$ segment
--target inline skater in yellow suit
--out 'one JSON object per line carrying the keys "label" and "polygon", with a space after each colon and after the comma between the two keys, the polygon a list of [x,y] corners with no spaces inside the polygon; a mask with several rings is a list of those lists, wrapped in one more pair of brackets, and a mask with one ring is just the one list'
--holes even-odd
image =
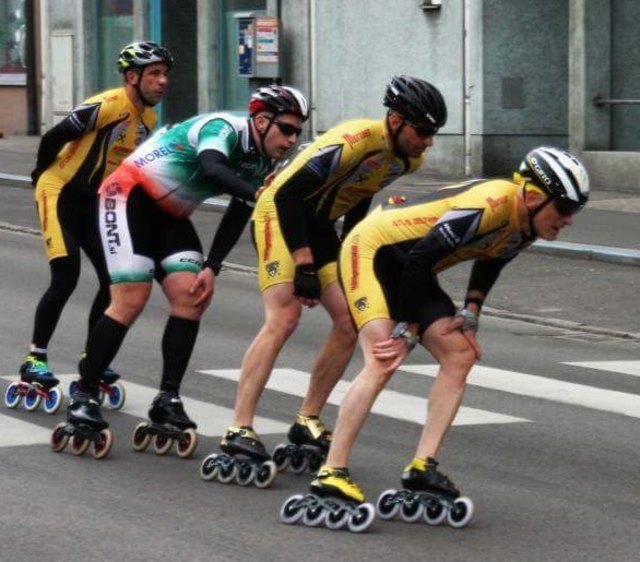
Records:
{"label": "inline skater in yellow suit", "polygon": [[42,137],[32,178],[36,188],[36,202],[51,272],[50,284],[37,305],[32,340],[29,353],[20,369],[21,378],[26,382],[43,382],[50,385],[54,377],[48,366],[47,348],[63,309],[76,286],[80,273],[80,248],[84,250],[95,268],[100,284],[89,315],[89,332],[109,303],[109,280],[97,231],[96,192],[103,179],[145,140],[156,125],[156,113],[151,108],[162,100],[168,81],[168,74],[174,59],[167,49],[152,42],[137,42],[124,47],[118,56],[118,66],[123,75],[123,85],[88,98]]}
{"label": "inline skater in yellow suit", "polygon": [[[572,225],[572,216],[588,202],[589,180],[584,166],[569,153],[550,147],[538,147],[527,154],[513,180],[493,180],[457,185],[411,200],[393,196],[353,229],[342,245],[340,259],[340,277],[365,358],[365,366],[354,380],[342,401],[332,442],[325,465],[311,485],[313,492],[338,495],[359,502],[364,501],[364,493],[350,478],[347,467],[352,447],[379,393],[414,346],[420,342],[439,362],[439,372],[430,393],[428,415],[412,461],[403,471],[402,484],[407,490],[433,493],[454,503],[460,492],[452,481],[438,471],[435,459],[462,401],[467,375],[482,352],[476,336],[481,308],[503,267],[537,238],[554,241],[562,228]],[[437,273],[466,260],[474,260],[463,307],[457,314],[450,297],[439,287]],[[452,524],[467,524],[474,506],[467,503]],[[389,494],[383,502],[382,510],[392,510],[396,496]]]}
{"label": "inline skater in yellow suit", "polygon": [[247,450],[254,450],[264,454],[264,447],[252,427],[257,405],[280,351],[297,326],[303,305],[311,307],[320,302],[330,315],[333,326],[316,359],[307,393],[289,433],[289,440],[296,445],[312,445],[322,457],[328,448],[330,434],[319,419],[320,412],[351,357],[357,339],[342,291],[337,282],[336,265],[340,243],[335,227],[336,219],[344,217],[343,235],[366,214],[373,196],[400,176],[413,172],[422,164],[424,151],[433,144],[434,134],[445,124],[447,115],[445,103],[437,88],[425,81],[407,76],[397,76],[387,85],[384,103],[388,110],[384,119],[349,121],[332,128],[296,156],[275,178],[259,199],[252,218],[253,231],[258,255],[259,282],[265,309],[265,322],[244,357],[236,398],[234,423],[223,438],[223,445],[230,440],[246,443]]}

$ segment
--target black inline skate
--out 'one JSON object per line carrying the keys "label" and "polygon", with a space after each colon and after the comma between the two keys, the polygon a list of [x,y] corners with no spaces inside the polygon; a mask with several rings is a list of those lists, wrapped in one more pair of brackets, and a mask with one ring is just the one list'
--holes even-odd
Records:
{"label": "black inline skate", "polygon": [[71,438],[71,452],[77,456],[84,454],[93,442],[93,456],[97,459],[101,459],[107,456],[113,444],[113,434],[108,425],[101,415],[99,403],[95,397],[87,393],[78,391],[67,409],[67,422],[58,424],[54,429],[51,441],[53,452],[59,452],[63,451]]}
{"label": "black inline skate", "polygon": [[300,474],[308,469],[312,473],[317,472],[326,457],[331,442],[332,434],[327,430],[318,416],[306,416],[298,414],[294,423],[288,431],[288,439],[290,443],[277,445],[273,453],[273,459],[279,471],[283,471],[288,468],[295,474]]}
{"label": "black inline skate", "polygon": [[299,494],[292,496],[285,501],[280,510],[280,520],[287,524],[293,524],[301,520],[305,526],[316,527],[323,524],[328,528],[333,530],[347,527],[352,532],[359,533],[368,529],[375,518],[375,509],[373,505],[365,502],[365,497],[359,486],[352,481],[347,468],[335,468],[327,466],[322,466],[310,486],[311,493],[306,495]]}
{"label": "black inline skate", "polygon": [[211,454],[204,459],[200,469],[201,479],[209,481],[215,479],[222,483],[229,483],[235,480],[238,485],[246,486],[252,483],[259,488],[266,488],[272,483],[277,471],[276,466],[252,427],[246,426],[230,426],[221,441],[220,447],[224,454]]}
{"label": "black inline skate", "polygon": [[[120,375],[115,372],[111,368],[107,368],[101,376],[99,384],[99,391],[98,398],[101,405],[104,403],[105,399],[107,404],[111,409],[118,410],[122,408],[126,399],[126,394],[124,386],[119,382]],[[68,391],[71,398],[78,391],[79,385],[79,380],[75,379],[69,383]],[[85,354],[83,354],[78,364],[79,373],[82,375],[85,359]]]}
{"label": "black inline skate", "polygon": [[33,355],[28,355],[19,370],[20,380],[12,382],[7,388],[4,395],[5,405],[11,409],[16,408],[22,400],[26,411],[35,411],[41,404],[46,414],[55,414],[62,404],[63,394],[57,386],[60,382],[49,369],[46,361],[39,359]]}
{"label": "black inline skate", "polygon": [[440,525],[445,519],[453,528],[463,528],[473,519],[474,507],[472,500],[466,497],[460,497],[460,492],[449,478],[436,469],[439,463],[429,456],[426,460],[415,458],[405,469],[402,475],[402,485],[404,489],[399,491],[392,489],[387,490],[380,495],[377,502],[377,512],[379,517],[386,520],[392,519],[400,512],[401,518],[407,522],[414,522],[422,517],[428,525]]}
{"label": "black inline skate", "polygon": [[140,452],[145,451],[153,439],[155,452],[159,455],[166,455],[175,441],[177,454],[181,458],[190,458],[194,453],[197,447],[198,439],[196,431],[197,426],[187,415],[184,409],[182,401],[176,392],[162,391],[154,398],[149,413],[150,422],[142,422],[137,425],[132,436],[132,445],[134,450]]}

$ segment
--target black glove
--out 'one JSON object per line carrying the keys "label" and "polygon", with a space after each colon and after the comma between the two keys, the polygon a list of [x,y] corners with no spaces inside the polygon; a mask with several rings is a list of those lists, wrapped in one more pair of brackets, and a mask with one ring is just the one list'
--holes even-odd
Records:
{"label": "black glove", "polygon": [[296,266],[294,281],[294,295],[298,297],[317,300],[320,299],[321,293],[321,287],[317,272],[313,264],[305,264]]}

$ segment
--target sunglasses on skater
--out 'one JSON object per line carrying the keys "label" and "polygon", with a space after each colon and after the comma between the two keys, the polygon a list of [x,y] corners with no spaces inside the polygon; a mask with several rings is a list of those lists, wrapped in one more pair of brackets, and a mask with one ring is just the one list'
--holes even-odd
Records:
{"label": "sunglasses on skater", "polygon": [[419,124],[415,124],[410,121],[405,119],[405,123],[414,129],[417,135],[421,137],[429,137],[433,136],[438,132],[438,128],[426,123]]}
{"label": "sunglasses on skater", "polygon": [[559,215],[563,217],[567,217],[571,216],[575,214],[582,209],[582,205],[576,203],[567,199],[557,198],[553,200],[555,208]]}
{"label": "sunglasses on skater", "polygon": [[294,135],[299,136],[303,133],[303,129],[292,124],[283,122],[275,118],[271,118],[270,121],[276,125],[282,134],[288,137]]}

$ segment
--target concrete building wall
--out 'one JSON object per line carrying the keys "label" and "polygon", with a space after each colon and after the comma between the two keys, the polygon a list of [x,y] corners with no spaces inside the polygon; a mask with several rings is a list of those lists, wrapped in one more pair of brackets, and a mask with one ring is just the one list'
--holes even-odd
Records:
{"label": "concrete building wall", "polygon": [[6,86],[2,85],[0,89],[2,103],[0,105],[0,131],[5,135],[25,134],[27,125],[27,101],[26,88],[22,86]]}

